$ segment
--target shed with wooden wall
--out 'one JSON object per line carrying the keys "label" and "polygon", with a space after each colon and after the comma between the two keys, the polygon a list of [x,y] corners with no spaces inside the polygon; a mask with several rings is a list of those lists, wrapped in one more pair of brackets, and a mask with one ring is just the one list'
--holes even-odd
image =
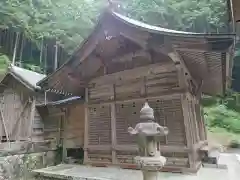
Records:
{"label": "shed with wooden wall", "polygon": [[11,65],[8,69],[7,73],[1,81],[0,88],[1,92],[0,113],[0,136],[1,142],[9,141],[13,142],[18,141],[27,141],[36,140],[38,132],[42,130],[43,126],[39,115],[35,108],[36,103],[43,101],[43,94],[36,92],[40,89],[36,85],[37,82],[43,79],[46,75],[41,74],[15,66]]}

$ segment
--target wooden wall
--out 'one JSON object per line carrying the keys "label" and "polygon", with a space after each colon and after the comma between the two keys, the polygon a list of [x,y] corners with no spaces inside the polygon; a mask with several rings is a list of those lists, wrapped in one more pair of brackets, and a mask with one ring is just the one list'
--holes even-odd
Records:
{"label": "wooden wall", "polygon": [[138,153],[136,139],[130,136],[127,131],[128,127],[134,127],[140,120],[140,111],[146,101],[148,101],[150,105],[154,110],[156,122],[163,126],[169,127],[169,135],[161,138],[161,152],[167,159],[167,167],[172,168],[196,168],[199,157],[196,156],[196,153],[190,153],[196,147],[200,140],[200,133],[198,130],[197,116],[195,112],[197,107],[195,99],[191,96],[179,85],[177,71],[174,66],[161,66],[156,64],[147,66],[100,77],[92,80],[86,90],[86,102],[88,102],[85,131],[85,136],[88,136],[85,140],[85,163],[96,164],[115,164],[127,166],[135,164],[133,159]]}
{"label": "wooden wall", "polygon": [[8,76],[3,89],[2,90],[0,98],[0,138],[6,135],[6,130],[9,137],[9,140],[14,141],[22,140],[24,141],[29,140],[33,140],[34,132],[34,128],[38,130],[39,134],[39,127],[43,128],[43,124],[42,119],[35,107],[36,104],[44,102],[44,98],[42,94],[33,92],[11,76]]}
{"label": "wooden wall", "polygon": [[67,107],[66,125],[65,123],[64,134],[64,147],[67,148],[74,148],[79,147],[83,148],[84,142],[84,105],[80,104],[76,105],[73,105],[68,108]]}
{"label": "wooden wall", "polygon": [[1,112],[0,127],[1,125],[0,132],[0,136],[6,136],[6,130],[7,132],[10,140],[14,141],[17,140],[27,140],[28,137],[30,137],[31,131],[30,126],[31,122],[30,118],[31,114],[30,115],[31,107],[31,97],[28,90],[18,82],[14,80],[11,80],[7,87],[5,87],[1,95],[1,99],[0,108]]}
{"label": "wooden wall", "polygon": [[62,122],[64,117],[64,113],[58,108],[54,108],[54,107],[49,108],[43,107],[45,108],[41,111],[42,119],[43,117],[44,129],[44,139],[47,140],[55,139],[59,145],[60,142],[60,139],[62,131],[63,131]]}
{"label": "wooden wall", "polygon": [[83,148],[84,142],[84,113],[85,109],[83,104],[71,104],[73,105],[60,106],[42,107],[41,111],[41,115],[43,115],[44,131],[44,139],[47,140],[55,139],[58,145],[62,146],[63,148],[63,161],[67,160],[67,150],[70,149],[76,149]]}

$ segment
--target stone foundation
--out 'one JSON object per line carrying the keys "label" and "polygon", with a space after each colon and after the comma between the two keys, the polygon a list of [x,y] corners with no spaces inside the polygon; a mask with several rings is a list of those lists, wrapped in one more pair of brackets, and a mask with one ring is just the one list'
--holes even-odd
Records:
{"label": "stone foundation", "polygon": [[0,180],[34,180],[31,170],[42,168],[50,166],[55,165],[55,156],[56,156],[54,151],[50,151],[48,152],[35,153],[27,154],[19,154],[17,155],[0,157]]}

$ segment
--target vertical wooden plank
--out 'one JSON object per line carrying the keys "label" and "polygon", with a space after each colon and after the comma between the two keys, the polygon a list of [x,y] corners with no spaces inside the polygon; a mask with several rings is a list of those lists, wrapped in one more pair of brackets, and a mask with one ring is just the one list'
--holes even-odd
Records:
{"label": "vertical wooden plank", "polygon": [[111,133],[112,137],[112,163],[115,164],[116,162],[116,114],[115,107],[115,103],[111,103],[111,131],[112,135]]}
{"label": "vertical wooden plank", "polygon": [[4,117],[2,109],[0,109],[1,118],[3,123],[3,125],[5,132],[7,140],[9,143],[9,147],[11,147],[11,143],[9,138],[9,134],[7,129]]}
{"label": "vertical wooden plank", "polygon": [[31,108],[30,113],[30,122],[29,131],[29,135],[32,142],[32,135],[34,135],[33,132],[34,134],[33,129],[33,123],[35,115],[35,111],[36,99],[34,95],[32,98]]}
{"label": "vertical wooden plank", "polygon": [[67,131],[66,130],[67,126],[66,111],[65,109],[63,116],[62,114],[62,118],[63,124],[62,130],[61,133],[62,131],[62,137],[63,135],[62,140],[62,145],[63,149],[62,154],[62,159],[64,163],[67,157],[66,142],[67,133],[66,135]]}
{"label": "vertical wooden plank", "polygon": [[[116,137],[116,111],[115,102],[114,102],[112,103],[111,104],[111,136],[112,140],[111,138],[112,144],[112,163],[114,164],[118,163],[115,161],[117,161],[116,154],[116,140],[117,142]],[[115,90],[115,85],[113,85],[113,89],[114,99],[115,100],[116,93]]]}
{"label": "vertical wooden plank", "polygon": [[204,118],[204,114],[203,109],[199,104],[200,108],[201,122],[203,128],[202,132],[203,130],[202,134],[203,132],[204,140],[207,140],[207,132],[204,120],[206,120]]}
{"label": "vertical wooden plank", "polygon": [[88,107],[88,88],[85,88],[85,108],[84,106],[85,110],[84,115],[85,116],[84,125],[84,163],[85,165],[88,161],[88,148],[87,150],[88,146],[88,130],[89,126],[88,123],[89,121],[88,116],[89,118],[88,114],[89,116]]}
{"label": "vertical wooden plank", "polygon": [[[189,113],[188,102],[186,94],[182,94],[184,95],[181,95],[182,108],[183,112],[184,122],[185,132],[187,147],[191,149],[193,149],[192,136],[190,130],[191,132],[191,128],[189,118]],[[193,168],[194,166],[194,159],[193,154],[191,151],[189,154],[189,162],[190,168]]]}

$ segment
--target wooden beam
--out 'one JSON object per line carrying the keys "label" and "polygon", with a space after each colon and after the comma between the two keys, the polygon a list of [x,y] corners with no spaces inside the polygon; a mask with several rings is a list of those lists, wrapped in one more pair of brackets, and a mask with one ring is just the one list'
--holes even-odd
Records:
{"label": "wooden beam", "polygon": [[89,119],[87,118],[89,118],[88,113],[89,113],[88,110],[88,88],[85,88],[85,109],[84,116],[85,114],[84,129],[84,164],[88,163],[88,139],[89,135],[88,126]]}
{"label": "wooden beam", "polygon": [[120,33],[122,36],[138,45],[139,46],[143,49],[147,49],[147,41],[142,40],[139,38],[132,34]]}
{"label": "wooden beam", "polygon": [[[190,149],[193,149],[193,144],[192,137],[193,139],[191,132],[190,133],[191,129],[190,123],[192,123],[189,120],[190,116],[189,118],[189,107],[187,97],[184,93],[183,95],[181,95],[182,108],[184,123],[185,134],[187,147]],[[189,158],[189,163],[191,169],[194,165],[194,159],[193,152],[190,152],[188,156]]]}
{"label": "wooden beam", "polygon": [[147,51],[140,49],[142,50],[140,50],[133,52],[128,53],[115,58],[110,61],[115,62],[122,62],[131,61],[132,59],[133,58],[139,56],[147,57],[147,59],[151,59],[150,53],[147,52]]}
{"label": "wooden beam", "polygon": [[5,119],[4,118],[2,109],[0,107],[1,120],[2,118],[3,125],[5,132],[7,140],[9,142],[9,146],[10,148],[11,144],[9,137],[9,133],[6,126]]}
{"label": "wooden beam", "polygon": [[[74,57],[76,60],[72,63],[73,67],[76,67],[90,55],[96,48],[98,44],[101,39],[105,38],[105,36],[100,24],[98,24],[94,31],[89,38],[84,41],[80,46],[80,48],[77,53],[76,53]],[[76,59],[79,57],[79,60]]]}
{"label": "wooden beam", "polygon": [[111,129],[112,133],[111,131],[112,148],[112,163],[116,163],[117,159],[116,158],[116,142],[117,144],[116,140],[117,142],[116,137],[116,114],[115,103],[113,103],[115,102],[111,103]]}
{"label": "wooden beam", "polygon": [[29,131],[29,135],[32,141],[33,130],[32,126],[33,128],[33,125],[35,116],[35,112],[36,98],[34,97],[32,97],[31,109],[30,114],[30,122]]}
{"label": "wooden beam", "polygon": [[48,114],[48,117],[52,117],[65,115],[64,114],[64,112],[61,112],[57,113],[52,113]]}
{"label": "wooden beam", "polygon": [[29,103],[29,100],[27,100],[24,104],[19,116],[17,120],[16,121],[16,122],[13,126],[13,132],[17,131],[16,130],[15,128],[19,127],[18,128],[17,132],[18,130],[20,130],[18,129],[22,127],[18,126],[17,125],[20,120],[22,116],[25,111],[26,108]]}
{"label": "wooden beam", "polygon": [[[146,100],[150,100],[158,98],[160,99],[169,100],[173,99],[174,97],[178,97],[186,92],[182,90],[178,90],[180,91],[171,92],[170,90],[170,94],[168,91],[168,93],[164,93],[160,95],[144,97],[130,99],[122,100],[115,100],[115,103],[119,103],[120,104],[128,102],[132,102],[134,100],[135,102],[142,101],[140,102],[144,101],[145,102]],[[113,102],[111,101],[104,101],[106,102],[102,102],[101,105],[109,105]],[[89,101],[89,104],[92,105],[99,105],[99,102],[93,102]]]}
{"label": "wooden beam", "polygon": [[62,131],[61,132],[62,137],[63,135],[62,144],[63,149],[62,154],[62,160],[64,163],[67,157],[66,141],[66,138],[65,133],[67,125],[66,112],[64,112],[64,115],[62,117],[63,125],[62,129],[64,130]]}
{"label": "wooden beam", "polygon": [[[170,146],[165,145],[161,145],[161,152],[186,152],[186,153],[191,151],[191,149],[189,149],[189,148],[185,146],[181,146],[169,145]],[[136,145],[117,145],[116,148],[116,150],[121,151],[129,151],[133,152],[133,151],[137,152],[138,150],[138,146]]]}
{"label": "wooden beam", "polygon": [[94,85],[103,84],[115,84],[118,80],[125,81],[133,79],[143,78],[149,75],[150,74],[154,74],[167,73],[171,72],[176,71],[176,69],[173,63],[169,62],[167,63],[161,63],[153,64],[146,66],[132,69],[119,72],[112,74],[107,75],[95,78],[90,81],[89,84],[96,84]]}
{"label": "wooden beam", "polygon": [[192,94],[196,94],[195,90],[196,92],[198,85],[198,84],[192,76],[186,65],[184,61],[178,53],[174,50],[173,52],[169,52],[168,55],[173,61],[174,62],[177,69],[178,69],[178,73],[179,83],[180,87],[186,88],[186,90],[191,92]]}

